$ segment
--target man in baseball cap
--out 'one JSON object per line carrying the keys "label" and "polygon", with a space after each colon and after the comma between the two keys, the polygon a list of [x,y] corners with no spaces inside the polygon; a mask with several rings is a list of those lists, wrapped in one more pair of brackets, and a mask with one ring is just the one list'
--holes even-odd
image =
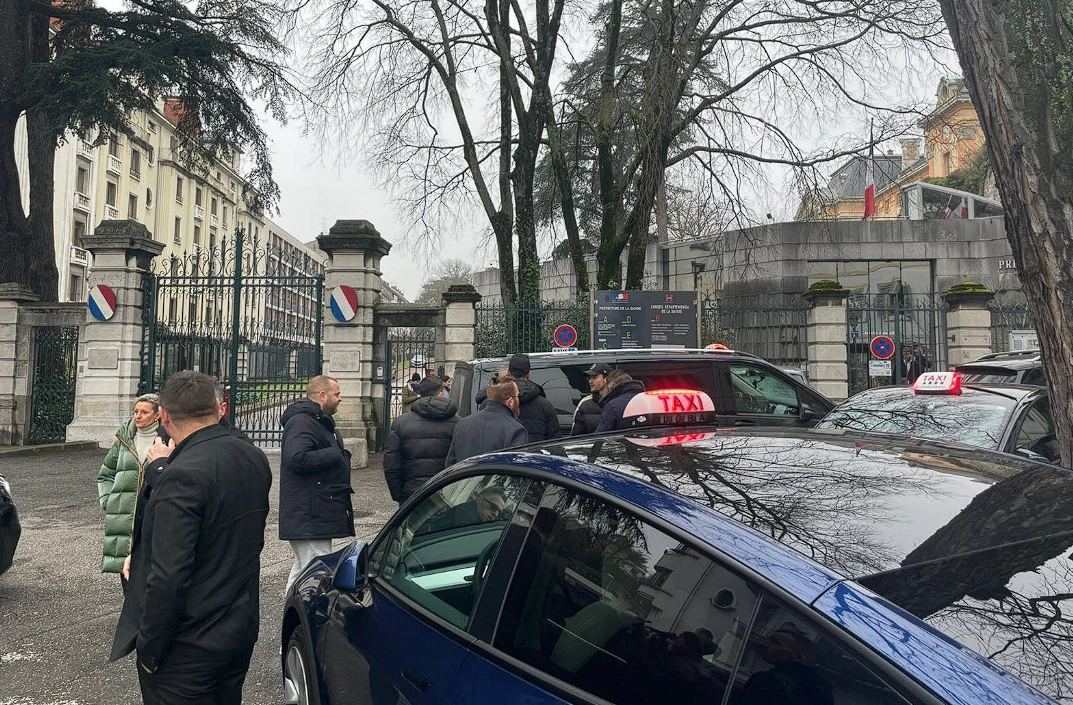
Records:
{"label": "man in baseball cap", "polygon": [[527,430],[530,442],[534,442],[553,439],[562,435],[557,415],[554,406],[546,397],[543,388],[530,380],[531,365],[529,355],[519,353],[511,356],[508,361],[509,377],[516,382],[519,391],[520,409],[518,419]]}
{"label": "man in baseball cap", "polygon": [[575,412],[574,419],[571,430],[571,436],[595,432],[600,422],[602,414],[602,405],[600,401],[604,396],[607,390],[606,377],[612,370],[606,363],[593,363],[585,372],[592,394],[581,400]]}

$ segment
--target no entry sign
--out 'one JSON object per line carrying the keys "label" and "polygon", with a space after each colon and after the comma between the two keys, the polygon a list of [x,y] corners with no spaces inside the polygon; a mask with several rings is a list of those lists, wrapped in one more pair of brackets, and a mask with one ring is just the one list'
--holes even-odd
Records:
{"label": "no entry sign", "polygon": [[874,337],[870,344],[870,350],[873,356],[879,359],[883,360],[891,358],[894,354],[895,350],[895,342],[888,336],[880,335]]}

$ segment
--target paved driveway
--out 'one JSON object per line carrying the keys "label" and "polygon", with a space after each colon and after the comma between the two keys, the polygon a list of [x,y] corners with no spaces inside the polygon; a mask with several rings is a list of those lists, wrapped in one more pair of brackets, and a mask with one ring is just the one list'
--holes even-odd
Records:
{"label": "paved driveway", "polygon": [[[0,705],[121,705],[141,702],[132,656],[113,664],[106,661],[122,600],[118,575],[100,574],[102,515],[97,499],[95,479],[105,451],[86,451],[42,456],[0,457],[0,472],[10,480],[24,531],[11,569],[0,577]],[[288,545],[277,540],[279,452],[267,453],[275,474],[261,571],[261,631],[244,691],[244,702],[259,705],[274,705],[281,702],[282,690],[278,652],[278,634],[283,590],[292,559]],[[358,537],[370,538],[395,510],[384,483],[379,456],[372,456],[369,469],[355,471],[352,477]]]}

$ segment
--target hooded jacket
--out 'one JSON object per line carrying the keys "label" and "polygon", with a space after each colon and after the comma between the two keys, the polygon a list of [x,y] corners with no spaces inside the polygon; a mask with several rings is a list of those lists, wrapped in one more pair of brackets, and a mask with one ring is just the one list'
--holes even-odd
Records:
{"label": "hooded jacket", "polygon": [[611,390],[606,396],[603,402],[603,408],[600,423],[596,431],[601,432],[630,428],[630,424],[623,419],[626,407],[631,399],[638,394],[645,391],[644,385],[636,379],[620,385]]}
{"label": "hooded jacket", "polygon": [[402,504],[428,479],[444,469],[456,426],[459,421],[455,404],[445,397],[422,397],[413,403],[409,412],[395,419],[391,426],[386,442],[383,463],[385,479],[392,498]]}
{"label": "hooded jacket", "polygon": [[351,496],[353,492],[350,482],[351,458],[335,428],[334,419],[323,412],[317,403],[307,398],[290,405],[282,415],[283,432],[280,463],[279,536],[280,540],[321,540],[355,535]]}
{"label": "hooded jacket", "polygon": [[581,400],[575,412],[570,434],[571,436],[594,433],[599,426],[602,419],[603,402],[607,399],[594,394],[590,394]]}
{"label": "hooded jacket", "polygon": [[[97,478],[99,502],[105,512],[103,553],[101,571],[107,573],[120,573],[126,558],[130,552],[135,516],[138,506],[138,497],[147,464],[139,462],[134,437],[136,428],[132,419],[117,430],[116,437],[101,467]],[[164,442],[168,443],[168,435],[160,424],[157,433]]]}

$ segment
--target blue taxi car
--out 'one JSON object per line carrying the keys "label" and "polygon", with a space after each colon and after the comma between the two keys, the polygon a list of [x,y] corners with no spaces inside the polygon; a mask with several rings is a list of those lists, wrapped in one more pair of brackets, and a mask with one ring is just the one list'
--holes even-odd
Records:
{"label": "blue taxi car", "polygon": [[[310,563],[287,597],[281,635],[286,702],[304,704],[554,703],[804,705],[984,704],[1073,703],[1073,472],[1029,459],[932,441],[791,429],[720,429],[704,424],[690,427],[642,427],[615,434],[575,437],[471,459],[436,476],[408,501],[370,543],[359,541]],[[696,419],[696,405],[670,394],[649,418],[665,424],[680,408]]]}

